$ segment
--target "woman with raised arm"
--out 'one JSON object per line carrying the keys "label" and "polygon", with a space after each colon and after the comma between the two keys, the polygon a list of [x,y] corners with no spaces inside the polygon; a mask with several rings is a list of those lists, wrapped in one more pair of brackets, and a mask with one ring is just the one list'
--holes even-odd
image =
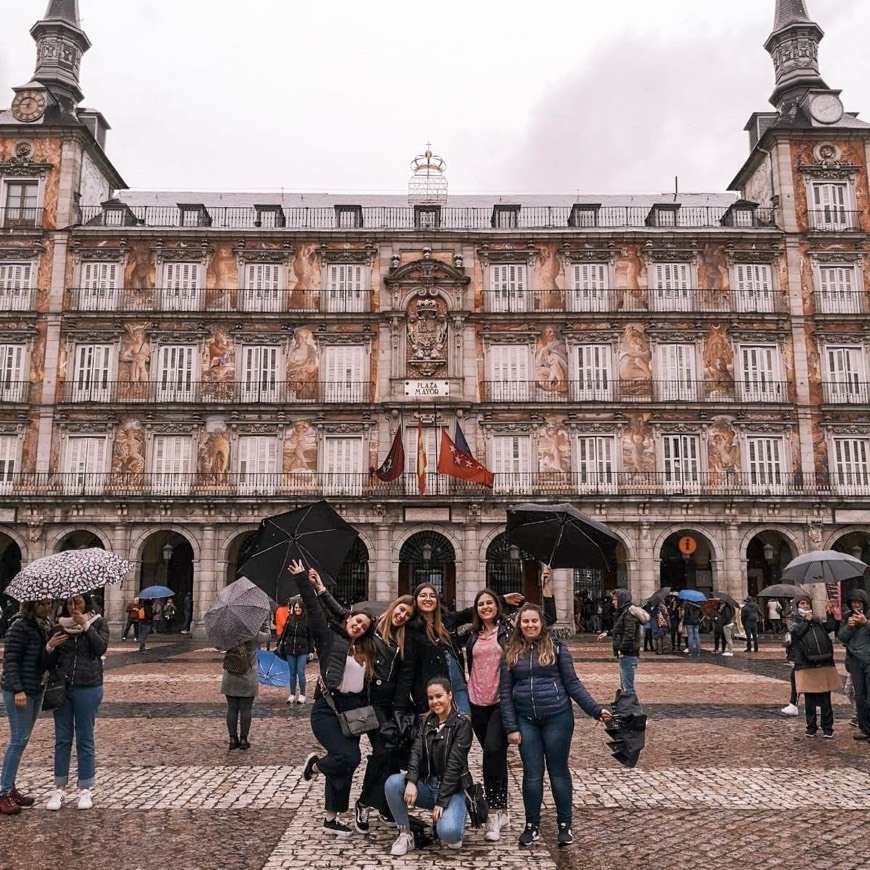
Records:
{"label": "woman with raised arm", "polygon": [[374,624],[370,614],[364,611],[351,611],[341,623],[329,623],[317,599],[327,591],[314,567],[307,571],[299,560],[291,562],[288,571],[296,577],[318,658],[320,677],[315,693],[311,714],[311,726],[315,737],[326,751],[326,755],[310,754],[304,764],[303,777],[308,782],[317,774],[323,774],[325,796],[323,830],[337,836],[349,836],[353,830],[337,817],[348,810],[353,775],[361,761],[359,736],[345,736],[337,714],[369,705],[369,689],[375,670]]}

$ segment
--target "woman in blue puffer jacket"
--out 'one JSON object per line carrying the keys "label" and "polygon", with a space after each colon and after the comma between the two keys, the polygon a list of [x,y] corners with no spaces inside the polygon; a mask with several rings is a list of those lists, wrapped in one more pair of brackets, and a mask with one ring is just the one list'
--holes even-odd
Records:
{"label": "woman in blue puffer jacket", "polygon": [[519,610],[514,631],[506,648],[501,668],[500,693],[501,715],[508,742],[519,746],[523,767],[523,798],[525,813],[525,828],[519,838],[519,846],[530,846],[539,838],[540,812],[543,795],[543,774],[545,757],[557,814],[559,847],[573,843],[571,827],[572,781],[568,765],[569,752],[574,728],[573,699],[589,716],[608,723],[613,716],[594,700],[577,677],[572,657],[565,646],[553,641],[539,607],[526,603]]}

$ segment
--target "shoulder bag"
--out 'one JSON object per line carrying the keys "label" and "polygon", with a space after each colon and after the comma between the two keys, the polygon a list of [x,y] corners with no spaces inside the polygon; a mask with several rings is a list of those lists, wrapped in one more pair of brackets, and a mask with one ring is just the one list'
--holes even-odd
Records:
{"label": "shoulder bag", "polygon": [[375,709],[371,704],[342,712],[337,711],[331,692],[321,677],[320,682],[321,692],[324,698],[338,719],[343,735],[349,738],[358,737],[367,732],[377,730],[380,725]]}
{"label": "shoulder bag", "polygon": [[485,825],[489,814],[489,810],[483,786],[479,783],[475,783],[465,790],[466,804],[470,823],[473,828],[479,828]]}
{"label": "shoulder bag", "polygon": [[55,670],[50,673],[43,695],[42,709],[51,711],[61,708],[66,701],[68,681],[65,674],[57,667]]}

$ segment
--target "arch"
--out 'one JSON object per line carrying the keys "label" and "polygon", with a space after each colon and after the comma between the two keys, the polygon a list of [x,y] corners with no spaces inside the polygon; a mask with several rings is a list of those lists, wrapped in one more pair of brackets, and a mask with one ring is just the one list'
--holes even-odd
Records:
{"label": "arch", "polygon": [[455,607],[456,591],[456,550],[449,538],[439,530],[422,529],[406,537],[399,552],[399,568],[398,595],[407,594],[420,583],[429,583],[438,590],[444,603],[451,608]]}
{"label": "arch", "polygon": [[[845,526],[830,536],[827,548],[856,556],[866,563],[870,565],[870,534],[865,526]],[[866,576],[853,578],[842,581],[841,586],[842,601],[846,601],[846,597],[855,587],[867,591],[870,586]]]}
{"label": "arch", "polygon": [[139,549],[139,588],[154,585],[164,585],[173,590],[177,614],[171,622],[163,622],[155,627],[155,631],[166,633],[181,628],[184,620],[184,599],[190,594],[192,604],[196,598],[194,591],[196,558],[194,546],[186,533],[176,527],[152,529],[137,540],[136,545]]}
{"label": "arch", "polygon": [[765,587],[780,581],[783,569],[799,550],[798,544],[790,530],[781,526],[772,525],[757,527],[743,536],[740,552],[746,567],[747,594],[754,597]]}
{"label": "arch", "polygon": [[408,529],[402,529],[402,534],[395,539],[392,547],[394,558],[400,560],[402,550],[406,543],[417,534],[426,531],[435,531],[449,541],[453,549],[455,555],[456,561],[462,561],[464,558],[463,549],[460,541],[452,530],[439,527],[435,528],[422,525],[418,525]]}
{"label": "arch", "polygon": [[23,561],[27,552],[27,544],[22,536],[17,531],[4,527],[0,527],[0,546],[2,546],[2,538],[5,537],[17,545],[20,552]]}
{"label": "arch", "polygon": [[258,529],[258,525],[251,525],[250,529],[242,530],[234,529],[229,539],[224,542],[222,549],[224,553],[225,565],[225,572],[224,585],[227,585],[235,580],[239,569],[248,556],[246,551]]}
{"label": "arch", "polygon": [[56,542],[55,552],[61,552],[66,550],[97,547],[104,550],[108,549],[101,535],[85,528],[78,528],[65,532]]}
{"label": "arch", "polygon": [[61,546],[72,536],[81,536],[88,535],[97,539],[99,543],[92,546],[99,546],[103,549],[112,549],[108,546],[110,539],[105,530],[91,525],[82,525],[72,528],[56,531],[47,540],[46,552],[51,554],[76,547],[81,546],[81,543],[76,543],[71,546]]}
{"label": "arch", "polygon": [[[659,573],[659,586],[669,586],[673,589],[697,588],[710,593],[716,586],[718,579],[715,575],[714,564],[721,559],[721,552],[714,537],[703,531],[687,526],[672,528],[659,537],[654,553],[658,554],[660,564]],[[682,554],[679,548],[680,538],[691,536],[696,542],[696,550],[689,554]]]}
{"label": "arch", "polygon": [[137,537],[131,541],[130,547],[131,557],[141,561],[143,552],[146,544],[151,537],[162,532],[172,532],[185,539],[192,549],[194,561],[199,562],[202,558],[200,543],[190,533],[185,527],[171,523],[166,525],[162,525],[157,528],[150,527],[141,531]]}
{"label": "arch", "polygon": [[369,598],[369,550],[361,536],[355,539],[354,544],[343,565],[335,579],[336,583],[334,593],[337,600],[348,606]]}
{"label": "arch", "polygon": [[[7,604],[12,601],[2,594],[8,584],[21,569],[23,556],[21,546],[16,537],[0,528],[0,614],[5,611]],[[0,635],[5,627],[5,624],[0,627]],[[0,622],[4,622],[1,615]]]}
{"label": "arch", "polygon": [[502,595],[511,592],[520,592],[531,603],[540,603],[540,590],[539,585],[540,563],[536,558],[510,544],[506,530],[491,536],[488,544],[485,549],[485,581],[487,587]]}

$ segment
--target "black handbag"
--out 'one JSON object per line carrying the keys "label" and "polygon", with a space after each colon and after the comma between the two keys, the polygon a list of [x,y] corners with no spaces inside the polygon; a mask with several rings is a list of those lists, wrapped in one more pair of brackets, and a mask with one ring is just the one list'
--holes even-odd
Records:
{"label": "black handbag", "polygon": [[322,678],[320,684],[322,695],[338,719],[343,735],[350,738],[361,736],[365,733],[378,729],[380,725],[374,706],[368,705],[342,712],[337,711],[332,695]]}
{"label": "black handbag", "polygon": [[479,828],[486,824],[489,813],[489,808],[487,803],[483,786],[479,783],[474,783],[470,788],[465,789],[466,803],[470,823],[473,828]]}
{"label": "black handbag", "polygon": [[67,694],[67,677],[59,670],[55,670],[49,676],[43,695],[42,709],[51,711],[62,707],[66,700]]}

